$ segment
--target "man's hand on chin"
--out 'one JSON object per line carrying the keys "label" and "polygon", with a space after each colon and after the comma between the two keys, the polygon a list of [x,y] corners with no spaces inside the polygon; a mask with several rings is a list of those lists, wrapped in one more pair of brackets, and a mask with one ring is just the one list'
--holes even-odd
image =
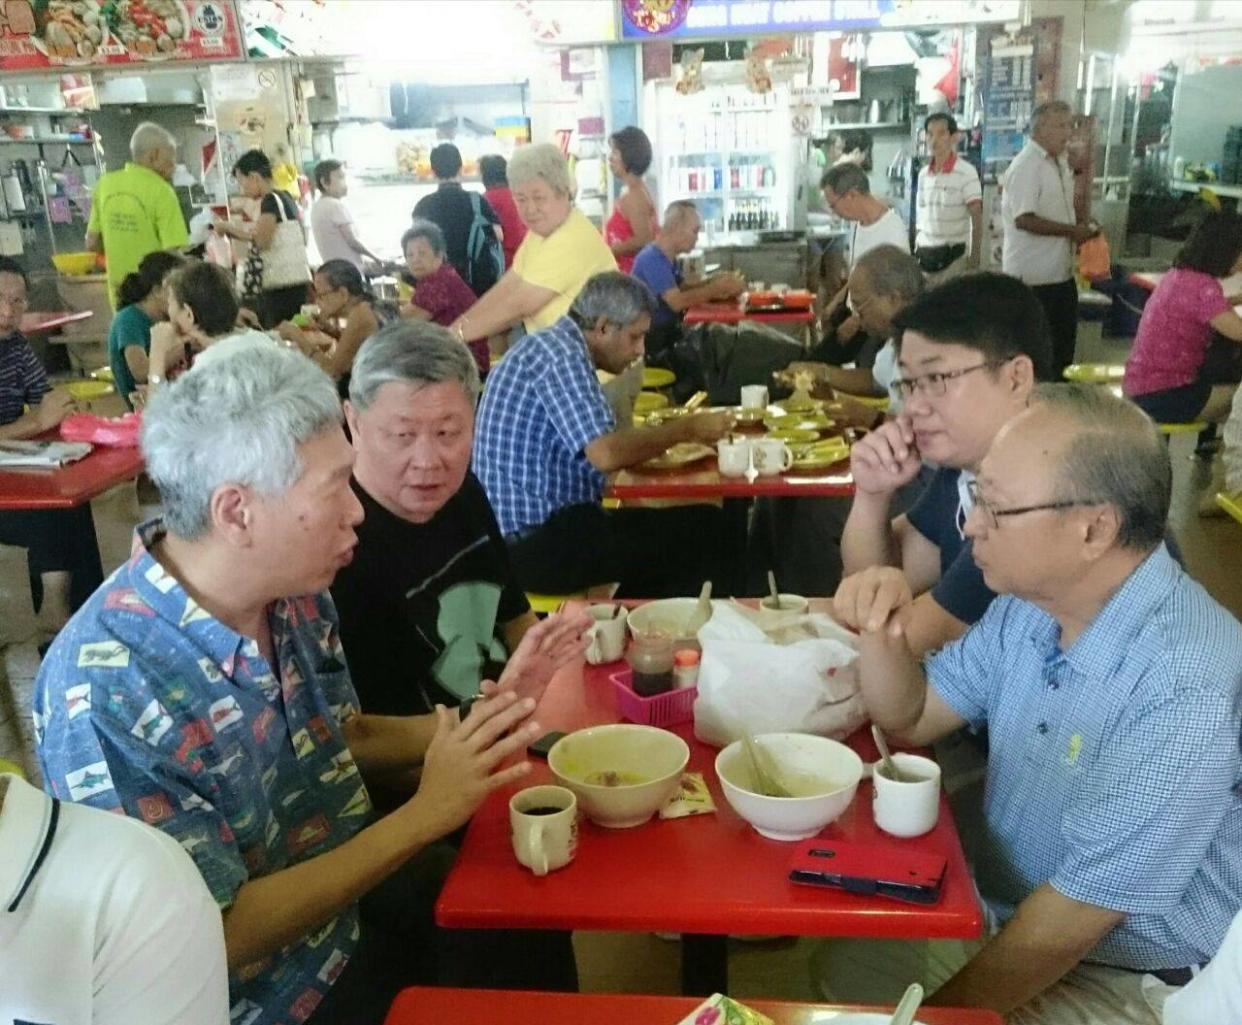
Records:
{"label": "man's hand on chin", "polygon": [[537,704],[554,673],[565,665],[583,656],[587,642],[584,634],[592,621],[585,611],[570,612],[563,611],[550,615],[527,630],[497,682],[485,681],[481,687],[481,697],[486,698],[511,689],[520,698],[531,697]]}

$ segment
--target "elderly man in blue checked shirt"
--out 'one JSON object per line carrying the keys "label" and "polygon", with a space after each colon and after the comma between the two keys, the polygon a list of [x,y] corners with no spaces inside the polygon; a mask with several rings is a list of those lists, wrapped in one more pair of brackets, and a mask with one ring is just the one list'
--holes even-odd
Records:
{"label": "elderly man in blue checked shirt", "polygon": [[[859,594],[861,688],[875,723],[904,744],[925,745],[968,723],[988,725],[991,744],[985,803],[988,836],[976,870],[980,890],[1000,929],[964,964],[939,963],[936,1004],[991,1007],[1019,1025],[1160,1025],[1160,1005],[1213,957],[1242,901],[1242,755],[1242,626],[1179,568],[1163,544],[1172,481],[1167,451],[1151,422],[1135,407],[1097,388],[1046,384],[1036,389],[1031,406],[1001,430],[981,465],[966,526],[988,585],[1000,595],[976,626],[921,667],[907,646],[900,616],[888,616],[891,595]],[[887,970],[901,971],[900,951]]]}
{"label": "elderly man in blue checked shirt", "polygon": [[473,466],[492,504],[518,580],[529,590],[564,594],[615,581],[622,595],[651,597],[696,592],[703,581],[720,575],[725,563],[721,512],[714,506],[605,510],[599,505],[609,473],[650,460],[678,442],[714,442],[732,427],[732,414],[721,412],[693,414],[650,427],[619,426],[595,374],[597,369],[619,374],[642,355],[655,300],[645,285],[624,273],[606,272],[590,278],[567,314],[550,327],[522,338],[490,374],[477,418]]}
{"label": "elderly man in blue checked shirt", "polygon": [[[233,1024],[380,1022],[397,990],[414,982],[573,987],[574,971],[568,935],[436,932],[430,918],[438,886],[455,852],[441,840],[463,825],[489,792],[523,778],[530,764],[509,760],[543,731],[530,716],[552,671],[582,653],[585,618],[553,617],[528,629],[498,684],[485,684],[473,708],[412,717],[360,714],[327,586],[352,556],[363,511],[349,484],[354,455],[341,428],[342,411],[332,381],[305,357],[273,345],[238,339],[214,348],[151,402],[145,414],[142,451],[164,501],[165,517],[139,527],[132,556],[70,620],[47,655],[35,687],[34,717],[40,762],[47,785],[57,798],[139,818],[174,837],[190,855],[223,913]],[[416,792],[389,814],[374,816],[366,781],[405,782],[408,795],[421,768]]]}

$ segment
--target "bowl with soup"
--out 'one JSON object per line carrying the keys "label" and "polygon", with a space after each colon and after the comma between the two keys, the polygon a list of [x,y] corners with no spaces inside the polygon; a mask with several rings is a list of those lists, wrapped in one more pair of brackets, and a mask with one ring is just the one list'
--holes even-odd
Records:
{"label": "bowl with soup", "polygon": [[725,796],[735,812],[762,835],[774,840],[793,841],[809,838],[837,819],[851,803],[863,774],[863,761],[848,745],[824,737],[799,733],[769,733],[755,737],[767,770],[789,793],[789,797],[771,797],[760,793],[742,740],[732,743],[718,754],[715,766]]}
{"label": "bowl with soup", "polygon": [[571,732],[554,744],[549,753],[548,766],[558,782],[574,792],[585,815],[598,825],[609,828],[625,828],[641,825],[677,792],[682,772],[690,759],[686,741],[666,730],[637,724],[607,724]]}

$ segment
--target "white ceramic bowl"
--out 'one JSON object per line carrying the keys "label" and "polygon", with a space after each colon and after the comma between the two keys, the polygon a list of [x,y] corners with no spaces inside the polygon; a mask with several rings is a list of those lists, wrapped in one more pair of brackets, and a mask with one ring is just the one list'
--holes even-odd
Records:
{"label": "white ceramic bowl", "polygon": [[686,634],[683,630],[697,607],[698,598],[670,598],[648,602],[630,611],[628,619],[628,627],[632,635],[658,629],[672,637],[676,641],[692,641],[696,639],[693,634]]}
{"label": "white ceramic bowl", "polygon": [[814,735],[797,733],[771,733],[757,736],[755,740],[768,757],[769,765],[787,785],[819,780],[829,784],[823,791],[807,797],[774,798],[755,794],[752,773],[741,741],[735,741],[720,752],[715,762],[716,773],[727,799],[736,812],[766,838],[785,841],[802,840],[815,835],[844,812],[852,800],[863,773],[863,761],[851,748],[839,742]]}
{"label": "white ceramic bowl", "polygon": [[[596,824],[611,828],[625,828],[645,823],[677,790],[682,772],[689,760],[689,749],[684,740],[669,731],[638,724],[608,724],[575,731],[558,740],[549,751],[548,764],[557,781],[574,792],[584,813]],[[642,782],[611,786],[586,782],[589,777],[603,771],[638,777]]]}

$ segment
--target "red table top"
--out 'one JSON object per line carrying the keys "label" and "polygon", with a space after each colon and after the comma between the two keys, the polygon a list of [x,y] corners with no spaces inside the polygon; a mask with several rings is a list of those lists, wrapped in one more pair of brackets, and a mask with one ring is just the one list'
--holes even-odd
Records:
{"label": "red table top", "polygon": [[779,324],[783,323],[804,324],[812,323],[816,317],[810,308],[765,312],[745,312],[734,301],[703,304],[687,308],[683,318],[684,324],[714,323],[735,324],[745,320],[755,321],[760,323]]}
{"label": "red table top", "polygon": [[619,499],[697,499],[787,497],[851,497],[855,492],[847,458],[822,474],[812,475],[787,474],[757,478],[752,484],[743,477],[724,477],[719,474],[714,457],[684,472],[639,473],[628,469],[620,471],[612,477],[606,492],[607,497]]}
{"label": "red table top", "polygon": [[119,483],[135,478],[143,470],[144,462],[140,448],[119,448],[97,447],[88,455],[79,461],[57,469],[0,469],[0,510],[35,509],[60,509],[74,507],[86,502]]}
{"label": "red table top", "polygon": [[32,334],[50,331],[70,323],[80,322],[93,316],[93,311],[89,310],[82,311],[55,311],[51,312],[29,311],[22,316],[20,324],[20,329],[23,334]]}
{"label": "red table top", "polygon": [[[534,992],[412,987],[399,994],[385,1020],[385,1025],[494,1025],[501,1021],[558,1025],[674,1025],[703,1001],[695,997],[619,995],[611,994],[559,994]],[[778,1025],[829,1025],[837,1011],[879,1011],[875,1008],[747,999],[743,1003],[769,1016]],[[918,1021],[927,1025],[1004,1025],[1000,1015],[984,1009],[925,1008],[918,1011]]]}
{"label": "red table top", "polygon": [[[690,744],[689,770],[704,773],[717,808],[716,814],[664,821],[657,818],[639,827],[611,831],[583,819],[575,862],[541,879],[518,865],[510,846],[508,804],[516,786],[493,793],[474,815],[458,858],[437,902],[437,922],[447,927],[583,929],[717,934],[776,934],[905,938],[974,938],[982,932],[982,918],[949,807],[943,796],[938,827],[923,837],[904,841],[883,835],[873,823],[871,783],[864,781],[846,813],[823,834],[856,842],[940,854],[949,860],[941,903],[928,907],[793,884],[786,877],[794,845],[763,838],[733,812],[720,788],[713,769],[716,749],[694,740],[692,722],[672,728]],[[554,677],[535,716],[543,729],[566,731],[619,720],[610,674],[624,665],[568,667]],[[868,762],[877,758],[869,733],[861,730],[850,742]],[[522,787],[552,780],[547,764],[538,760]]]}

